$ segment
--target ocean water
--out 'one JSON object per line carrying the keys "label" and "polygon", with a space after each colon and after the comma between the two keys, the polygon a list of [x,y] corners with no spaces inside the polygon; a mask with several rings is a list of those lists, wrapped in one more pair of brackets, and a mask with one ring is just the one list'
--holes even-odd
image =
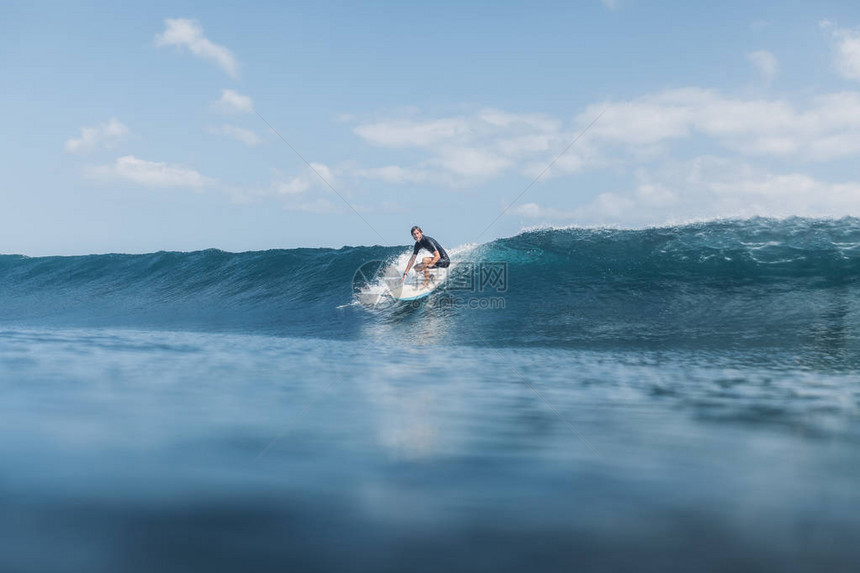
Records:
{"label": "ocean water", "polygon": [[857,571],[860,555],[860,219],[846,219],[731,220],[641,230],[545,229],[451,250],[454,263],[448,283],[420,303],[395,303],[383,296],[370,305],[362,295],[379,291],[378,269],[404,264],[407,247],[278,250],[233,254],[219,251],[33,258],[0,255],[0,572],[222,571]]}

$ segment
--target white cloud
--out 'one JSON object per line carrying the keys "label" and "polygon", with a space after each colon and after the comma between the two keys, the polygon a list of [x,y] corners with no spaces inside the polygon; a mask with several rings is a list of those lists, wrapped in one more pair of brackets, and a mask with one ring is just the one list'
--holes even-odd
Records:
{"label": "white cloud", "polygon": [[809,151],[812,157],[819,158],[817,157],[827,158],[844,156],[847,157],[860,155],[860,134],[856,133],[851,133],[847,134],[840,134],[818,138],[809,144]]}
{"label": "white cloud", "polygon": [[238,78],[238,62],[230,50],[212,42],[203,35],[202,27],[196,21],[182,18],[172,19],[167,18],[165,22],[165,30],[161,33],[156,35],[155,41],[157,46],[166,46],[173,45],[179,48],[186,47],[196,56],[213,61],[224,71],[233,78]]}
{"label": "white cloud", "polygon": [[835,217],[857,214],[860,210],[860,183],[853,182],[837,183],[822,181],[801,173],[777,173],[734,159],[703,156],[687,162],[671,164],[654,170],[641,169],[637,172],[636,181],[629,190],[604,192],[587,204],[574,209],[562,210],[529,203],[512,208],[509,212],[537,221],[557,223],[647,225],[716,217],[783,216]]}
{"label": "white cloud", "polygon": [[[830,161],[860,155],[860,92],[840,92],[813,97],[800,104],[780,99],[750,98],[728,95],[712,89],[689,87],[647,94],[637,98],[589,105],[567,123],[541,114],[521,114],[489,109],[447,117],[422,118],[418,111],[411,111],[409,117],[358,123],[353,131],[367,143],[403,152],[409,163],[392,162],[380,167],[354,168],[348,172],[351,176],[396,184],[431,184],[459,188],[474,186],[510,173],[519,173],[529,180],[540,175],[543,179],[609,167],[619,173],[639,165],[655,166],[688,149],[701,148],[703,153],[719,153],[720,147],[748,160],[761,156],[777,160],[791,160],[793,164]],[[765,73],[774,73],[777,65],[761,52],[751,60],[763,62]],[[547,169],[548,165],[600,114],[599,120]],[[658,197],[658,188],[651,189],[652,197]]]}
{"label": "white cloud", "polygon": [[353,175],[362,178],[378,180],[393,184],[412,183],[426,183],[434,180],[434,173],[432,170],[420,169],[411,169],[395,165],[363,169],[357,169],[353,171]]}
{"label": "white cloud", "polygon": [[466,136],[468,131],[468,122],[465,118],[456,117],[444,119],[425,121],[400,120],[379,122],[372,124],[361,125],[355,128],[355,133],[370,143],[385,147],[399,148],[408,147],[426,147],[443,142]]}
{"label": "white cloud", "polygon": [[786,101],[757,99],[748,100],[725,96],[716,91],[697,88],[686,88],[651,94],[635,100],[589,106],[577,119],[582,126],[604,108],[605,112],[586,137],[591,146],[604,150],[619,147],[635,153],[657,144],[663,145],[699,136],[703,136],[722,146],[747,155],[768,155],[777,157],[798,156],[806,160],[823,161],[851,155],[854,150],[833,145],[834,137],[852,141],[860,137],[860,94],[853,92],[831,94],[814,98],[805,110],[798,110]]}
{"label": "white cloud", "polygon": [[220,126],[210,126],[207,131],[212,134],[217,135],[224,135],[232,138],[248,146],[255,146],[263,142],[262,138],[254,131],[233,125],[225,124]]}
{"label": "white cloud", "polygon": [[432,163],[453,174],[468,179],[475,179],[479,180],[493,178],[502,174],[506,169],[512,165],[511,161],[503,156],[498,152],[475,147],[459,146],[453,146],[440,149],[437,157]]}
{"label": "white cloud", "polygon": [[517,167],[524,159],[541,155],[561,144],[560,121],[541,114],[515,114],[493,109],[482,109],[473,114],[433,119],[394,119],[361,124],[355,127],[354,132],[370,144],[396,149],[417,149],[426,153],[426,157],[416,165],[408,167],[393,165],[355,171],[356,176],[382,180],[392,183],[413,183],[430,182],[456,187],[479,183],[499,176]]}
{"label": "white cloud", "polygon": [[333,170],[323,163],[311,163],[311,167],[304,168],[297,176],[287,176],[278,170],[272,169],[272,180],[267,187],[228,187],[227,191],[237,203],[251,203],[267,199],[274,199],[280,202],[286,210],[316,213],[326,213],[337,212],[342,210],[338,204],[332,202],[332,192],[325,180],[336,189],[339,182],[337,177]]}
{"label": "white cloud", "polygon": [[231,89],[223,89],[220,99],[212,104],[213,109],[221,113],[229,114],[250,113],[254,112],[253,100],[248,96],[243,95]]}
{"label": "white cloud", "polygon": [[[468,115],[425,119],[417,118],[384,120],[356,125],[354,132],[370,144],[422,154],[416,163],[356,170],[355,175],[394,183],[435,183],[453,187],[473,186],[514,171],[532,179],[545,171],[549,162],[572,142],[579,132],[602,112],[602,117],[542,175],[547,178],[591,169],[650,163],[671,155],[674,145],[694,139],[747,156],[793,157],[806,161],[827,161],[856,154],[860,141],[860,94],[853,92],[836,93],[814,98],[801,108],[781,99],[752,99],[728,96],[714,90],[691,87],[658,92],[630,100],[590,105],[567,126],[557,119],[536,114],[515,114],[487,109]],[[769,74],[775,69],[761,53],[752,59],[764,62]]]}
{"label": "white cloud", "polygon": [[835,23],[826,20],[819,23],[821,28],[829,32],[835,51],[835,65],[837,70],[844,78],[856,81],[860,81],[860,30],[856,30],[837,27]]}
{"label": "white cloud", "polygon": [[609,161],[600,157],[594,149],[571,149],[556,159],[554,163],[549,164],[552,159],[531,162],[524,166],[521,173],[529,179],[545,178],[582,172],[587,168],[594,168],[609,165]]}
{"label": "white cloud", "polygon": [[760,50],[748,54],[748,59],[761,75],[765,82],[770,83],[778,73],[779,68],[777,59],[773,53],[765,50]]}
{"label": "white cloud", "polygon": [[129,134],[129,128],[120,122],[115,118],[111,118],[108,123],[101,123],[95,127],[82,127],[80,130],[81,134],[79,138],[71,138],[66,141],[64,147],[66,152],[80,154],[88,153],[99,147],[111,148],[118,142],[124,139]]}
{"label": "white cloud", "polygon": [[512,157],[528,154],[544,152],[550,151],[552,144],[558,135],[553,132],[546,133],[542,133],[518,136],[507,138],[500,138],[496,144],[499,151],[503,156]]}
{"label": "white cloud", "polygon": [[271,188],[274,194],[281,196],[288,195],[296,195],[305,192],[311,188],[311,181],[306,177],[299,176],[284,180],[274,182]]}
{"label": "white cloud", "polygon": [[148,161],[129,155],[118,158],[114,164],[91,167],[84,172],[91,178],[109,181],[119,180],[132,182],[147,187],[183,187],[197,190],[207,186],[215,185],[217,181],[187,167],[171,165],[165,163]]}
{"label": "white cloud", "polygon": [[564,210],[551,207],[542,206],[536,203],[531,202],[511,207],[506,214],[515,215],[519,215],[529,219],[542,220],[548,222],[574,220],[578,213],[574,210]]}
{"label": "white cloud", "polygon": [[481,110],[476,117],[483,122],[498,127],[513,129],[516,128],[532,130],[544,133],[547,132],[553,132],[559,129],[560,123],[558,120],[542,114],[519,114],[503,112],[503,111],[491,108]]}

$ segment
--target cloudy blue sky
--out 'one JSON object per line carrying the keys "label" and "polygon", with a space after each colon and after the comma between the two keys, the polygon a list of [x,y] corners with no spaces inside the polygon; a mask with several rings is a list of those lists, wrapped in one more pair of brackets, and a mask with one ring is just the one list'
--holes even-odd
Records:
{"label": "cloudy blue sky", "polygon": [[[0,252],[39,255],[219,248],[227,250],[409,243],[409,227],[416,223],[447,246],[484,241],[540,224],[638,226],[729,216],[860,216],[860,6],[855,2],[647,2],[643,0],[595,0],[587,2],[248,2],[234,8],[205,2],[91,3],[4,2],[0,7],[0,200]],[[591,127],[559,157],[589,123]]]}

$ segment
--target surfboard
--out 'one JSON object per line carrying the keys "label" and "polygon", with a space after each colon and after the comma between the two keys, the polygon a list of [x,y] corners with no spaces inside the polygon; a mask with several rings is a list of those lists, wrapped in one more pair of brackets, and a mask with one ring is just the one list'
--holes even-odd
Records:
{"label": "surfboard", "polygon": [[397,285],[390,289],[391,295],[394,299],[402,301],[412,301],[422,299],[428,296],[442,285],[447,277],[446,269],[440,269],[435,272],[431,272],[431,279],[429,284],[425,287],[423,283],[424,279],[423,276],[417,276],[409,279],[401,284]]}

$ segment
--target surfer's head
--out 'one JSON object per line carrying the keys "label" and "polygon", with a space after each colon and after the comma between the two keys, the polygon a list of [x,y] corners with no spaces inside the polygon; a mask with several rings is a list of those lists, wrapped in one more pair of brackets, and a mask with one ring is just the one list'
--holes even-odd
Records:
{"label": "surfer's head", "polygon": [[411,232],[412,237],[417,241],[421,240],[423,233],[422,229],[418,226],[417,225],[412,227]]}

